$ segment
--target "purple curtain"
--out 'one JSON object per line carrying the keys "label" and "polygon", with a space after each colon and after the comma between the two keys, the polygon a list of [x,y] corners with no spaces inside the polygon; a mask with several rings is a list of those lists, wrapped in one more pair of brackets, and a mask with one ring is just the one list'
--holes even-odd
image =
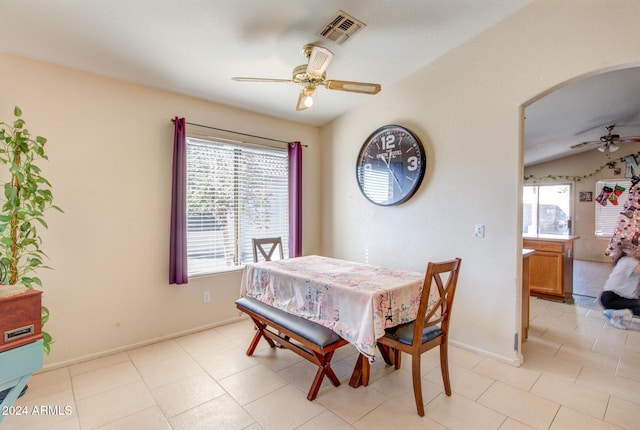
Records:
{"label": "purple curtain", "polygon": [[188,284],[187,251],[186,200],[186,136],[185,119],[176,117],[174,120],[174,135],[172,191],[170,244],[169,281],[170,284]]}
{"label": "purple curtain", "polygon": [[288,146],[289,174],[289,257],[292,258],[302,256],[302,147],[300,142],[291,142]]}

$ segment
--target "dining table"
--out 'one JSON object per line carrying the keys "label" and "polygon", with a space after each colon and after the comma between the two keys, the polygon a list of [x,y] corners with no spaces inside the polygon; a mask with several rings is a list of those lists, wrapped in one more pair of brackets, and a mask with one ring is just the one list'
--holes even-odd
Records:
{"label": "dining table", "polygon": [[423,273],[315,255],[247,264],[243,273],[240,295],[253,298],[274,307],[315,322],[330,329],[352,344],[360,353],[350,381],[350,386],[368,385],[369,365],[377,359],[376,340],[383,336],[387,328],[413,321],[416,317],[424,281]]}

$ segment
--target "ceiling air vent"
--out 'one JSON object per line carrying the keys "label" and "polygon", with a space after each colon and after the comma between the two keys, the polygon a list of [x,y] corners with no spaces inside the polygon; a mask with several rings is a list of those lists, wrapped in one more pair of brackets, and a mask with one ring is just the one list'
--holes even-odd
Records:
{"label": "ceiling air vent", "polygon": [[340,10],[321,31],[320,34],[323,38],[330,40],[340,45],[344,43],[366,25],[362,22]]}

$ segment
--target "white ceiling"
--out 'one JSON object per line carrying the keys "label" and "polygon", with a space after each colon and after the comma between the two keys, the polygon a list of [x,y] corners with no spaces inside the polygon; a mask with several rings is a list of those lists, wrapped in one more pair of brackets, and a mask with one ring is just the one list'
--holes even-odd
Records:
{"label": "white ceiling", "polygon": [[598,146],[588,146],[578,149],[571,149],[572,145],[588,141],[598,141],[600,137],[607,134],[606,126],[615,125],[613,132],[623,137],[640,136],[640,68],[628,68],[581,79],[560,88],[525,108],[525,164],[530,165],[594,149]]}
{"label": "white ceiling", "polygon": [[[188,0],[181,1],[169,0],[13,0],[0,3],[0,50],[103,75],[312,125],[322,125],[375,96],[319,89],[313,109],[297,112],[294,107],[301,87],[290,83],[249,83],[231,81],[232,76],[290,79],[293,67],[307,62],[300,49],[307,43],[321,44],[336,54],[327,71],[327,79],[380,83],[383,90],[529,4],[532,0]],[[528,164],[555,157],[557,150],[584,140],[597,139],[609,123],[620,123],[615,132],[625,135],[622,124],[640,123],[634,100],[640,100],[640,73],[635,72],[591,86],[585,85],[574,90],[558,91],[527,108],[525,159]],[[343,45],[320,39],[319,32],[340,9],[365,23],[366,27]],[[623,79],[633,79],[633,92]]]}

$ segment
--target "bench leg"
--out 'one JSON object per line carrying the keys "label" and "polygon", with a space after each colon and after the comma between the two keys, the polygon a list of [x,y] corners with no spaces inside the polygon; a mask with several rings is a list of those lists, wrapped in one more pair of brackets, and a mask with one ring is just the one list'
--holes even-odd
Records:
{"label": "bench leg", "polygon": [[331,360],[333,356],[335,351],[328,352],[330,353],[325,354],[324,360],[323,367],[325,370],[327,375],[331,381],[334,386],[337,387],[340,385],[340,382],[336,375],[331,367]]}
{"label": "bench leg", "polygon": [[318,367],[319,367],[309,391],[307,398],[310,402],[316,398],[325,375],[327,375],[334,386],[338,387],[341,383],[330,366],[330,362],[333,356],[334,350],[324,355],[314,352],[314,354],[319,362]]}
{"label": "bench leg", "polygon": [[276,346],[274,342],[268,337],[264,335],[264,330],[267,326],[255,318],[251,318],[254,322],[256,329],[256,333],[249,347],[246,352],[246,356],[251,356],[254,352],[261,338],[263,338],[267,341],[271,348],[275,348]]}

